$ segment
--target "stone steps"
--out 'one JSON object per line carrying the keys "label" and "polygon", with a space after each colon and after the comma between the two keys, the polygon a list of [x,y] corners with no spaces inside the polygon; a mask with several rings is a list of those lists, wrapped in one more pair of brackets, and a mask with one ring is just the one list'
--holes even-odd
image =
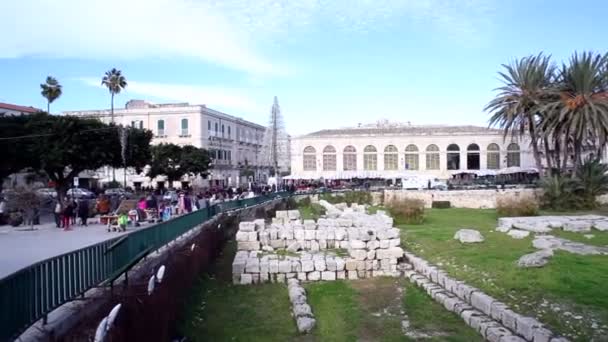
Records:
{"label": "stone steps", "polygon": [[409,280],[422,288],[435,300],[441,304],[448,310],[457,314],[470,326],[482,335],[488,342],[567,342],[567,338],[559,337],[554,334],[534,318],[520,315],[513,311],[505,304],[487,295],[478,289],[448,277],[446,273],[422,259],[406,251],[405,256],[405,261],[397,266]]}

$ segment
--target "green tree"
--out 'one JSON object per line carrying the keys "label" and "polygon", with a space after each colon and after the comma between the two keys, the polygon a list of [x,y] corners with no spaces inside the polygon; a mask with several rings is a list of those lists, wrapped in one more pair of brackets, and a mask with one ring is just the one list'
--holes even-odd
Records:
{"label": "green tree", "polygon": [[584,147],[594,146],[597,158],[603,154],[608,138],[608,54],[602,55],[589,52],[576,53],[571,57],[568,64],[563,64],[559,72],[556,84],[552,87],[550,100],[543,110],[551,116],[543,124],[543,130],[558,140],[563,140],[564,166],[565,167],[571,153],[574,157],[574,175],[582,163],[582,153]]}
{"label": "green tree", "polygon": [[102,79],[101,85],[107,87],[111,95],[111,122],[114,123],[114,96],[120,93],[123,89],[127,87],[127,83],[126,78],[122,74],[121,70],[114,68],[110,69],[112,70],[107,71],[104,75]]}
{"label": "green tree", "polygon": [[189,145],[183,147],[173,144],[159,144],[151,147],[152,157],[147,176],[153,178],[161,175],[166,176],[171,186],[173,182],[179,180],[185,175],[189,175],[194,176],[199,175],[203,177],[207,175],[211,160],[207,150]]}
{"label": "green tree", "polygon": [[62,95],[62,86],[55,78],[51,76],[47,76],[45,84],[40,84],[41,90],[41,94],[47,101],[47,113],[51,114],[50,113],[50,104]]}
{"label": "green tree", "polygon": [[541,53],[536,56],[529,56],[515,61],[508,65],[503,65],[505,72],[498,72],[504,86],[497,88],[498,95],[486,105],[485,110],[491,112],[490,125],[497,125],[503,129],[505,139],[507,135],[520,136],[527,133],[530,137],[534,157],[537,169],[542,173],[543,168],[539,148],[539,138],[543,135],[538,129],[538,122],[543,119],[541,109],[544,104],[544,99],[547,95],[547,90],[551,87],[555,68],[552,64],[549,56],[545,56]]}
{"label": "green tree", "polygon": [[599,160],[590,158],[583,163],[577,170],[576,176],[576,180],[581,197],[586,207],[591,208],[596,206],[596,200],[597,196],[608,193],[608,165],[600,162]]}
{"label": "green tree", "polygon": [[26,143],[29,140],[22,138],[30,133],[26,128],[26,124],[30,117],[26,115],[0,115],[0,149],[2,152],[2,161],[0,164],[0,183],[1,185],[5,178],[28,167],[33,159],[35,159]]}

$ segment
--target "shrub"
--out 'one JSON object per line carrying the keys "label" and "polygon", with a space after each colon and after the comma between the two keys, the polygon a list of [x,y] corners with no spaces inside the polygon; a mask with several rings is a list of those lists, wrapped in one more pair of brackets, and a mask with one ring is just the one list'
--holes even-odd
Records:
{"label": "shrub", "polygon": [[597,206],[596,197],[608,192],[608,175],[606,174],[608,171],[608,165],[602,163],[597,160],[586,160],[579,168],[576,173],[576,190],[580,197],[585,208],[593,208]]}
{"label": "shrub", "polygon": [[404,199],[391,201],[388,206],[389,211],[398,223],[413,224],[419,224],[423,223],[424,219],[424,202],[419,199],[409,199]]}
{"label": "shrub", "polygon": [[452,207],[450,201],[433,201],[432,204],[432,208],[440,209],[444,209]]}
{"label": "shrub", "polygon": [[328,202],[333,204],[340,203],[345,203],[350,204],[354,203],[361,204],[372,204],[372,197],[370,192],[362,191],[349,191],[339,194],[323,194],[319,197]]}
{"label": "shrub", "polygon": [[297,202],[298,206],[310,206],[311,202],[310,196],[307,196],[301,199]]}
{"label": "shrub", "polygon": [[577,186],[577,182],[571,178],[559,175],[554,175],[549,177],[545,177],[541,182],[541,186],[543,190],[543,195],[541,199],[543,208],[555,210],[570,210],[582,207],[580,199],[576,192]]}
{"label": "shrub", "polygon": [[534,216],[538,215],[539,207],[538,201],[534,197],[530,196],[525,196],[521,197],[498,198],[496,207],[498,215],[502,217],[505,216]]}

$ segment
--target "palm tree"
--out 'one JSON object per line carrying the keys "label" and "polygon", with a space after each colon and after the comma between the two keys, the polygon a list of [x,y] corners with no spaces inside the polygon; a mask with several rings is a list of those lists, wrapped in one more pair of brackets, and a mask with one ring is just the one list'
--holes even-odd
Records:
{"label": "palm tree", "polygon": [[564,168],[570,154],[574,155],[574,175],[582,163],[582,153],[584,147],[592,147],[598,158],[603,154],[608,136],[608,54],[604,55],[587,52],[580,54],[576,53],[571,57],[568,64],[563,64],[558,74],[557,84],[551,90],[552,96],[548,104],[542,109],[546,112],[552,114],[543,124],[543,130],[551,133],[555,141],[563,141]]}
{"label": "palm tree", "polygon": [[47,113],[51,114],[50,113],[50,104],[62,95],[62,87],[57,80],[51,76],[47,76],[45,84],[40,84],[42,96],[47,99]]}
{"label": "palm tree", "polygon": [[530,137],[536,166],[541,174],[543,169],[539,149],[539,139],[543,137],[537,129],[538,123],[542,118],[541,110],[547,89],[551,86],[554,76],[555,68],[551,62],[549,56],[545,56],[541,53],[536,56],[529,56],[515,61],[508,65],[502,65],[506,72],[499,72],[500,78],[504,85],[496,89],[499,94],[485,106],[485,110],[491,112],[490,126],[497,125],[504,130],[504,139],[507,135],[520,136],[527,133]]}
{"label": "palm tree", "polygon": [[112,70],[107,71],[103,77],[101,82],[102,86],[106,86],[111,94],[111,122],[114,123],[114,95],[120,93],[122,89],[126,88],[127,84],[126,78],[123,76],[121,71],[114,68],[110,69]]}

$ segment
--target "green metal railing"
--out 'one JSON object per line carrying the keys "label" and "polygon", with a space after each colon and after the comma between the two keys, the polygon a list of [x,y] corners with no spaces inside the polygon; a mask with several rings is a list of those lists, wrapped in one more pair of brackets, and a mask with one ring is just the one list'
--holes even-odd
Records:
{"label": "green metal railing", "polygon": [[132,233],[44,260],[14,273],[0,280],[0,341],[6,341],[14,338],[32,324],[41,319],[46,319],[47,314],[61,305],[83,295],[87,290],[105,282],[112,281],[133,266],[146,254],[159,248],[183,234],[210,219],[217,214],[232,210],[241,209],[275,199],[289,197],[290,193],[281,192],[252,198],[221,203],[139,230]]}

